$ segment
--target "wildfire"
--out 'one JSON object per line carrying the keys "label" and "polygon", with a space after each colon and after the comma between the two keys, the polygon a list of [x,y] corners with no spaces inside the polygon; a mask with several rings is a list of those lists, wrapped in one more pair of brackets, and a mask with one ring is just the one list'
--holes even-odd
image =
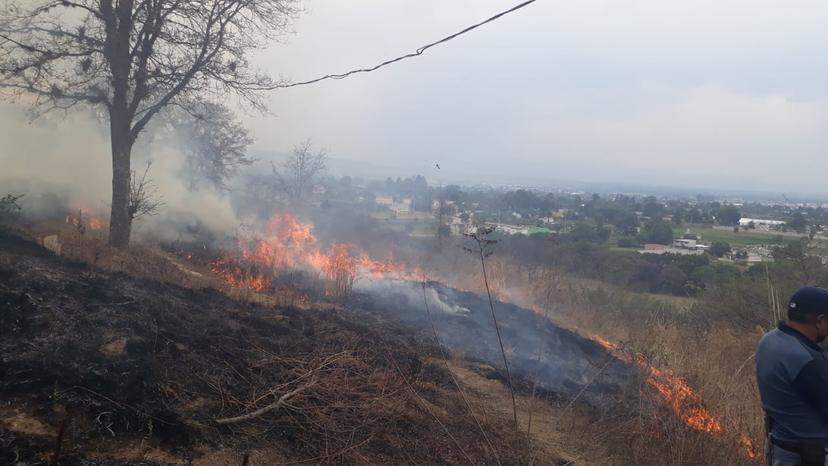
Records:
{"label": "wildfire", "polygon": [[623,352],[615,345],[598,335],[591,338],[617,357],[629,363],[634,363],[647,374],[646,383],[655,390],[680,419],[693,429],[710,433],[718,433],[722,431],[721,425],[717,418],[710,413],[705,407],[702,399],[687,383],[684,379],[669,370],[661,370],[651,366],[645,357],[640,353],[632,357]]}
{"label": "wildfire", "polygon": [[411,270],[392,261],[377,261],[353,245],[336,242],[324,251],[312,231],[313,227],[298,220],[294,214],[280,212],[272,217],[261,234],[256,234],[240,240],[238,254],[229,254],[211,263],[211,269],[231,287],[242,287],[263,292],[269,285],[275,272],[292,269],[305,269],[316,270],[324,275],[329,285],[329,293],[338,295],[347,294],[351,289],[355,279],[359,274],[376,277],[417,278],[419,269]]}
{"label": "wildfire", "polygon": [[[705,408],[703,400],[699,394],[694,391],[684,379],[668,369],[662,370],[653,367],[642,354],[638,353],[633,357],[621,351],[618,346],[599,336],[593,336],[592,340],[598,343],[616,357],[626,362],[635,364],[647,374],[646,383],[655,390],[676,415],[680,419],[691,428],[698,431],[714,434],[719,434],[723,432],[721,422]],[[760,459],[760,453],[753,440],[745,435],[740,435],[739,443],[748,459]]]}
{"label": "wildfire", "polygon": [[78,209],[76,213],[73,211],[66,214],[65,223],[77,227],[82,227],[97,231],[105,230],[106,225],[106,221],[102,218],[89,215],[84,209]]}

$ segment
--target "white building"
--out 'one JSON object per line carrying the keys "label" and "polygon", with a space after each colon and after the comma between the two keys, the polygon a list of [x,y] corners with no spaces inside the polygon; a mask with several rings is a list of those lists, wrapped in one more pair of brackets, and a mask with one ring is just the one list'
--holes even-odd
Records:
{"label": "white building", "polygon": [[739,227],[742,229],[754,229],[762,231],[766,231],[777,230],[784,226],[786,222],[777,220],[758,219],[748,218],[741,218],[739,221]]}
{"label": "white building", "polygon": [[413,210],[413,202],[412,198],[405,198],[397,202],[393,202],[391,209],[397,214],[410,214]]}

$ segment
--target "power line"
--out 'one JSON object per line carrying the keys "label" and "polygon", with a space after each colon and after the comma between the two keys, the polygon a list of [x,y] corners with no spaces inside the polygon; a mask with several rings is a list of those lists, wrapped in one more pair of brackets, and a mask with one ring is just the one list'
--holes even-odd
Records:
{"label": "power line", "polygon": [[391,59],[385,61],[372,67],[353,70],[339,74],[329,74],[312,80],[294,83],[279,84],[269,87],[270,90],[282,88],[287,88],[312,84],[325,80],[332,79],[343,79],[358,73],[369,73],[391,64],[410,58],[416,57],[422,55],[426,50],[449,41],[511,13],[523,8],[537,1],[538,0],[528,0],[509,9],[501,12],[487,19],[437,41],[430,43],[419,48],[414,52]]}

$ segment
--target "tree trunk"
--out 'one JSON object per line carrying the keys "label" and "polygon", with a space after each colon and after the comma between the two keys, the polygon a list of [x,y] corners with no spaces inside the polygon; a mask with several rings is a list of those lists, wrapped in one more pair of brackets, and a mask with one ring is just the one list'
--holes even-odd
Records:
{"label": "tree trunk", "polygon": [[134,115],[130,110],[129,95],[131,64],[130,45],[130,37],[133,25],[133,0],[119,0],[114,12],[111,11],[112,1],[108,0],[110,18],[107,18],[106,44],[105,51],[112,74],[113,96],[109,111],[113,174],[112,183],[112,202],[111,207],[109,244],[121,250],[129,246],[132,218],[130,207],[131,151],[134,141],[132,134],[132,119]]}
{"label": "tree trunk", "polygon": [[130,188],[131,166],[131,143],[128,128],[125,132],[122,127],[117,127],[116,118],[112,118],[111,129],[112,163],[113,170],[109,244],[120,249],[128,247],[130,238],[132,219],[130,213]]}

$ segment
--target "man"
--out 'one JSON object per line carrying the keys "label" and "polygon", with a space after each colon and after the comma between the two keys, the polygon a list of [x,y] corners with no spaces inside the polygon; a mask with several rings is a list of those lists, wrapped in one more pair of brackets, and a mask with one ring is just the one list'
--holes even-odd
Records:
{"label": "man", "polygon": [[757,381],[765,414],[769,437],[767,452],[768,466],[797,466],[828,465],[826,458],[826,443],[828,439],[828,361],[818,344],[828,336],[828,290],[812,286],[805,286],[796,291],[789,300],[787,321],[780,322],[777,328],[764,335],[759,342],[756,354]]}

